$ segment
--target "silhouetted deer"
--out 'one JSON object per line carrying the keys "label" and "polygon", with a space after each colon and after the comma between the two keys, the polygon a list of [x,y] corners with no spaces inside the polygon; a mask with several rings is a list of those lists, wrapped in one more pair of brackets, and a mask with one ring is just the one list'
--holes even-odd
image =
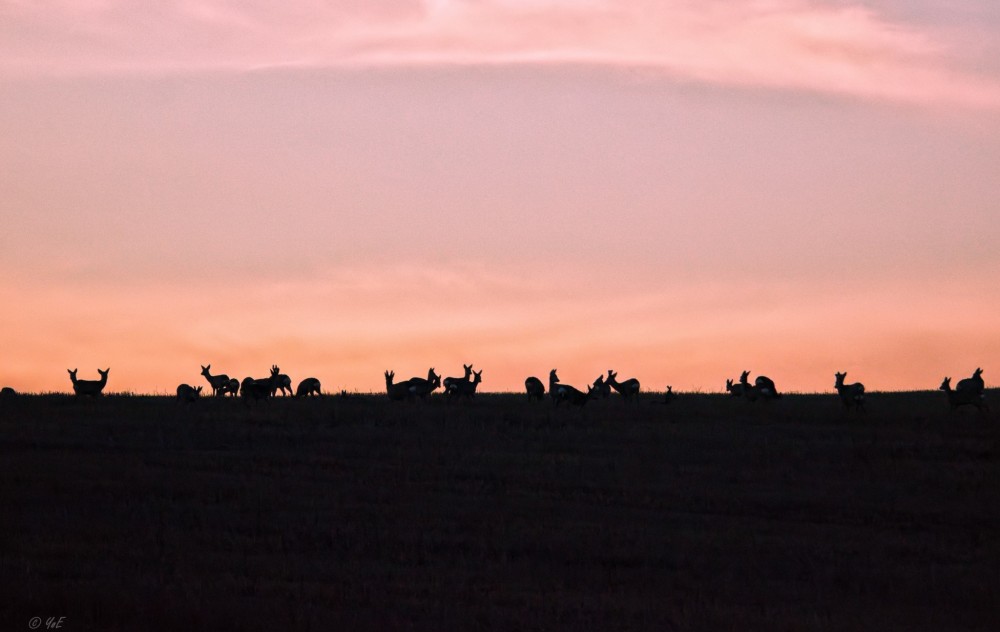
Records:
{"label": "silhouetted deer", "polygon": [[77,380],[77,369],[68,370],[75,394],[78,396],[89,395],[95,397],[101,395],[103,390],[106,385],[110,368],[103,370],[97,369],[102,379],[98,380]]}
{"label": "silhouetted deer", "polygon": [[957,384],[955,390],[958,391],[969,391],[979,393],[983,393],[985,386],[982,376],[983,371],[981,368],[977,368],[971,377],[960,380]]}
{"label": "silhouetted deer", "polygon": [[[211,364],[205,366],[201,366],[201,373],[209,383],[215,396],[221,396],[230,391],[235,397],[237,393],[239,386],[238,380],[230,380],[229,376],[225,374],[210,375]],[[236,391],[230,390],[231,382],[236,382]]]}
{"label": "silhouetted deer", "polygon": [[280,368],[273,364],[269,378],[256,379],[249,377],[245,378],[241,385],[241,394],[248,405],[251,398],[255,401],[266,400],[277,390],[280,373]]}
{"label": "silhouetted deer", "polygon": [[668,385],[664,394],[664,399],[663,403],[668,405],[676,398],[676,394],[672,390],[672,386]]}
{"label": "silhouetted deer", "polygon": [[756,401],[758,394],[757,390],[754,385],[749,384],[748,379],[749,371],[743,371],[741,374],[740,381],[738,385],[740,391],[746,400],[752,402]]}
{"label": "silhouetted deer", "polygon": [[544,398],[545,388],[541,380],[536,377],[532,376],[525,379],[525,386],[527,397],[529,402],[536,398],[539,402]]}
{"label": "silhouetted deer", "polygon": [[450,392],[452,384],[460,382],[467,382],[470,380],[472,373],[472,365],[463,365],[464,371],[464,377],[460,378],[454,377],[448,377],[443,380],[443,386],[446,393]]}
{"label": "silhouetted deer", "polygon": [[441,380],[440,376],[436,374],[434,368],[430,368],[426,379],[417,377],[412,378],[408,380],[411,390],[415,396],[424,399],[441,385]]}
{"label": "silhouetted deer", "polygon": [[985,402],[985,397],[984,393],[971,390],[952,390],[950,382],[951,378],[945,377],[939,389],[945,391],[952,411],[957,410],[960,406],[969,405],[976,407],[981,414],[990,409]]}
{"label": "silhouetted deer", "polygon": [[285,374],[278,374],[277,381],[270,396],[275,397],[280,389],[282,396],[293,395],[293,391],[291,385],[291,380],[289,376]]}
{"label": "silhouetted deer", "polygon": [[557,375],[557,369],[553,369],[550,371],[549,382],[549,392],[550,396],[554,402],[558,404],[559,396],[557,390],[560,381]]}
{"label": "silhouetted deer", "polygon": [[588,386],[587,392],[585,393],[569,385],[561,384],[554,368],[550,373],[550,395],[552,396],[556,406],[565,401],[573,405],[582,406],[586,404],[593,395],[594,391],[593,386]]}
{"label": "silhouetted deer", "polygon": [[398,383],[393,383],[394,376],[394,372],[390,371],[385,372],[387,394],[391,400],[398,401],[405,399],[412,399],[419,397],[423,399],[434,390],[440,386],[441,378],[435,373],[433,368],[430,368],[427,379],[415,377]]}
{"label": "silhouetted deer", "polygon": [[473,373],[473,379],[469,380],[458,380],[451,383],[446,393],[450,398],[457,397],[463,397],[467,399],[474,399],[476,393],[477,387],[482,381],[482,370]]}
{"label": "silhouetted deer", "polygon": [[176,390],[177,396],[176,403],[192,403],[197,401],[202,391],[202,386],[194,387],[185,383],[178,386]]}
{"label": "silhouetted deer", "polygon": [[560,385],[559,392],[559,396],[556,402],[557,407],[561,402],[565,401],[572,405],[583,407],[594,395],[594,390],[592,386],[588,386],[585,393],[569,385]]}
{"label": "silhouetted deer", "polygon": [[295,398],[298,398],[308,396],[321,396],[321,386],[320,381],[316,378],[311,377],[303,380],[299,384],[295,393]]}
{"label": "silhouetted deer", "polygon": [[608,369],[608,376],[606,381],[609,386],[613,388],[622,396],[623,400],[628,401],[639,394],[640,390],[640,383],[637,379],[633,378],[628,379],[620,383],[616,380],[618,374]]}
{"label": "silhouetted deer", "polygon": [[217,394],[221,396],[230,393],[234,397],[238,396],[241,386],[240,381],[236,378],[231,378],[228,383],[223,385]]}
{"label": "silhouetted deer", "polygon": [[603,373],[593,383],[594,398],[600,398],[605,399],[610,396],[610,384],[606,382]]}
{"label": "silhouetted deer", "polygon": [[765,376],[758,376],[752,387],[748,382],[749,371],[743,371],[740,380],[740,384],[746,398],[750,401],[754,401],[759,397],[767,400],[780,398],[781,394],[777,391],[773,380]]}
{"label": "silhouetted deer", "polygon": [[730,393],[731,396],[741,398],[744,396],[743,383],[734,383],[732,379],[726,379],[726,391]]}
{"label": "silhouetted deer", "polygon": [[843,373],[835,372],[835,387],[842,401],[844,406],[848,411],[854,406],[858,412],[865,411],[864,401],[865,397],[865,386],[861,383],[845,384],[846,372]]}
{"label": "silhouetted deer", "polygon": [[386,388],[387,394],[390,400],[399,401],[412,398],[411,385],[408,380],[398,383],[394,383],[394,371],[385,371]]}

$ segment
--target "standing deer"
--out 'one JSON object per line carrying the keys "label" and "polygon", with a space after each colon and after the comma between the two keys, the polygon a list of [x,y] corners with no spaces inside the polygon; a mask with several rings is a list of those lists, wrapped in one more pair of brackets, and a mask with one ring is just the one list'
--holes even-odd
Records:
{"label": "standing deer", "polygon": [[249,377],[244,379],[241,386],[241,392],[244,400],[248,405],[251,398],[255,401],[266,400],[274,394],[278,387],[280,372],[280,368],[273,364],[269,378],[256,379]]}
{"label": "standing deer", "polygon": [[669,405],[677,396],[672,390],[672,386],[668,385],[664,394],[664,399],[663,403]]}
{"label": "standing deer", "polygon": [[291,380],[289,376],[285,374],[278,374],[276,383],[273,388],[270,396],[275,397],[280,389],[282,396],[293,395],[293,391],[291,385]]}
{"label": "standing deer", "polygon": [[557,369],[553,369],[550,371],[549,382],[549,393],[554,403],[558,404],[559,396],[557,390],[560,381],[556,373]]}
{"label": "standing deer", "polygon": [[464,371],[464,377],[460,378],[454,377],[448,377],[443,380],[443,386],[446,393],[450,392],[452,384],[460,382],[467,382],[470,380],[472,373],[472,365],[463,365]]}
{"label": "standing deer", "polygon": [[298,386],[294,396],[296,398],[315,395],[316,396],[321,396],[321,385],[319,379],[310,377],[302,380]]}
{"label": "standing deer", "polygon": [[238,395],[240,391],[240,381],[236,378],[231,378],[228,383],[223,385],[217,394],[221,396],[230,393],[234,398]]}
{"label": "standing deer", "polygon": [[628,401],[633,397],[638,395],[640,391],[640,383],[637,379],[633,378],[628,379],[620,383],[616,380],[618,374],[608,369],[608,376],[606,381],[609,386],[614,389],[622,396],[623,400]]}
{"label": "standing deer", "polygon": [[473,373],[473,379],[469,380],[460,380],[452,382],[446,392],[449,398],[456,397],[463,397],[467,399],[474,399],[477,387],[482,382],[482,370]]}
{"label": "standing deer", "polygon": [[981,414],[990,409],[985,402],[985,397],[984,393],[971,390],[952,390],[950,382],[952,378],[946,377],[939,388],[945,392],[952,411],[957,410],[960,406],[969,405],[976,407]]}
{"label": "standing deer", "polygon": [[74,391],[77,396],[89,395],[95,397],[101,395],[103,390],[106,385],[110,368],[103,370],[97,369],[102,379],[98,380],[77,380],[77,369],[68,370]]}
{"label": "standing deer", "polygon": [[585,393],[569,385],[560,385],[559,397],[556,401],[557,407],[560,402],[565,401],[572,405],[583,407],[590,399],[594,397],[594,390],[593,386],[588,386]]}
{"label": "standing deer", "polygon": [[532,376],[525,379],[525,386],[527,397],[529,402],[536,398],[539,402],[544,398],[545,388],[541,380],[536,377]]}
{"label": "standing deer", "polygon": [[835,372],[835,387],[842,401],[844,406],[849,411],[853,406],[859,412],[865,411],[864,401],[865,397],[865,386],[861,383],[845,384],[846,373]]}
{"label": "standing deer", "polygon": [[177,395],[176,404],[185,403],[194,403],[199,398],[202,391],[202,386],[193,387],[185,383],[178,386],[176,390]]}
{"label": "standing deer", "polygon": [[[221,396],[228,392],[232,392],[235,397],[236,391],[230,390],[231,381],[228,375],[224,374],[212,375],[210,373],[211,364],[205,366],[201,366],[201,373],[209,383],[213,391],[213,395],[217,396]],[[239,381],[236,381],[238,391]]]}
{"label": "standing deer", "polygon": [[594,397],[605,399],[609,397],[611,387],[609,383],[605,381],[604,375],[602,374],[593,382]]}

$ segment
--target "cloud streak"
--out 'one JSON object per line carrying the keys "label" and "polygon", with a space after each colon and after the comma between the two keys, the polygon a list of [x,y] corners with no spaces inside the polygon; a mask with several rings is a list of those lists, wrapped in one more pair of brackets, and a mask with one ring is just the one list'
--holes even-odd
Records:
{"label": "cloud streak", "polygon": [[685,81],[826,93],[878,100],[991,108],[1000,106],[1000,80],[964,66],[955,51],[959,43],[927,26],[894,22],[863,5],[802,0],[764,0],[744,2],[662,1],[450,0],[327,3],[235,2],[196,0],[167,5],[98,0],[62,0],[51,2],[9,2],[0,12],[0,73],[8,76],[77,74],[247,71],[279,67],[368,67],[391,66],[587,64],[625,68]]}

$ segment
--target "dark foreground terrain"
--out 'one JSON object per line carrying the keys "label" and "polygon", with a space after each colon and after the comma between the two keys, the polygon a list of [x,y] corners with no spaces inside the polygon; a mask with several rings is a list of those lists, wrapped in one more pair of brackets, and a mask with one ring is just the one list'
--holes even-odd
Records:
{"label": "dark foreground terrain", "polygon": [[[942,393],[872,394],[867,417],[845,416],[834,396],[790,396],[763,406],[711,395],[684,395],[668,406],[607,401],[571,411],[498,394],[458,405],[391,403],[375,397],[270,402],[247,409],[241,402],[205,400],[186,408],[167,398],[114,396],[86,402],[63,396],[29,396],[0,401],[0,630],[27,630],[65,616],[61,630],[464,630],[475,629],[828,630],[1000,630],[1000,415],[949,412]],[[986,396],[1000,409],[1000,393]]]}

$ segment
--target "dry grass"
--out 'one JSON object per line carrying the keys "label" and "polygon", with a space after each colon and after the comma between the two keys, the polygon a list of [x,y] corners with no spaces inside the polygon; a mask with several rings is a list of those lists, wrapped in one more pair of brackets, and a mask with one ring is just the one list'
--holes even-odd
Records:
{"label": "dry grass", "polygon": [[26,629],[30,616],[66,616],[65,630],[273,630],[614,629],[699,630],[996,629],[1000,559],[1000,430],[997,413],[949,412],[942,393],[871,394],[866,418],[845,415],[835,396],[793,396],[757,406],[716,395],[682,395],[671,406],[606,401],[571,411],[500,394],[450,406],[439,400],[413,405],[369,397],[276,401],[247,409],[240,401],[203,400],[191,407],[175,406],[171,398],[120,396],[85,402],[62,396],[23,396],[0,402],[0,543],[0,630]]}

